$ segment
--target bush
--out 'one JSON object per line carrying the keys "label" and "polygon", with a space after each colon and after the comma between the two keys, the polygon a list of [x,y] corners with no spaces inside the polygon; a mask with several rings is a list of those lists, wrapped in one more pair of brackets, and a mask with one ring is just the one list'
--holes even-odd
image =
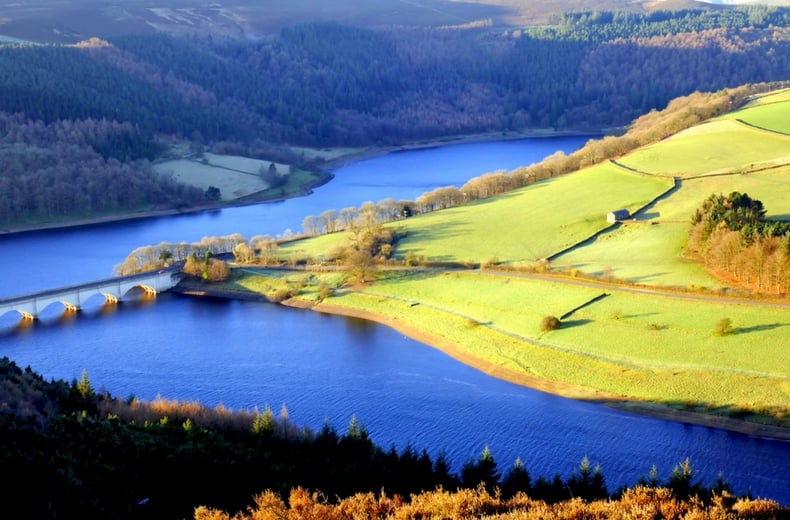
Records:
{"label": "bush", "polygon": [[287,287],[279,287],[272,293],[268,296],[269,300],[275,303],[279,303],[289,299],[298,295],[299,291],[295,289]]}
{"label": "bush", "polygon": [[731,319],[727,317],[725,317],[716,322],[715,333],[720,336],[726,336],[732,334],[734,330]]}
{"label": "bush", "polygon": [[333,288],[324,282],[319,283],[319,292],[318,297],[319,301],[323,302],[326,298],[331,297],[334,293],[334,288]]}
{"label": "bush", "polygon": [[561,327],[561,323],[560,319],[554,316],[545,316],[542,320],[540,324],[540,331],[546,332],[559,329]]}

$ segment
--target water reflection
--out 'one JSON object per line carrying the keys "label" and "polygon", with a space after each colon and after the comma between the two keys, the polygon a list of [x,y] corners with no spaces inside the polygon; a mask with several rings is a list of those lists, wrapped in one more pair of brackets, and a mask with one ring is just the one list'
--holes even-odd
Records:
{"label": "water reflection", "polygon": [[[50,378],[75,379],[86,369],[94,385],[118,396],[135,395],[147,400],[163,397],[248,409],[270,403],[276,412],[285,402],[294,423],[319,429],[326,418],[342,432],[354,414],[379,444],[403,449],[408,443],[435,456],[445,451],[455,472],[488,445],[503,472],[520,456],[534,477],[559,473],[567,477],[585,455],[602,466],[610,489],[634,482],[655,464],[661,478],[667,478],[675,465],[689,457],[702,482],[711,483],[722,472],[740,493],[751,487],[755,494],[790,502],[790,444],[631,415],[597,405],[567,400],[493,379],[391,329],[367,322],[270,305],[163,294],[156,298],[124,299],[119,305],[61,318],[62,308],[44,322],[22,322],[14,312],[0,317],[0,352]],[[196,241],[206,235],[280,233],[285,227],[297,228],[305,215],[386,198],[411,198],[430,188],[461,182],[488,170],[513,167],[489,162],[499,147],[484,145],[403,154],[350,166],[308,199],[172,218],[155,219],[0,238],[0,291],[6,296],[105,277],[134,248],[163,241]],[[515,165],[531,163],[561,147],[569,153],[575,144],[543,141],[540,158],[523,151],[513,154]],[[52,250],[67,252],[54,271],[49,264]],[[31,260],[23,265],[11,251],[24,251]],[[484,165],[474,172],[465,169],[476,162]],[[379,192],[369,186],[389,184]]]}

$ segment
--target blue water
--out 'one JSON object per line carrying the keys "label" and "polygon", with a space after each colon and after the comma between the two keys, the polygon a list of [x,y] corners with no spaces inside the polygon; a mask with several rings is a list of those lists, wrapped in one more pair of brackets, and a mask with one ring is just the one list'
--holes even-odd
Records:
{"label": "blue water", "polygon": [[[293,423],[318,429],[327,419],[342,432],[353,415],[366,426],[374,440],[383,446],[426,448],[433,457],[445,451],[454,470],[489,446],[502,471],[520,457],[534,478],[559,473],[566,478],[585,456],[601,467],[610,489],[633,483],[655,465],[661,478],[667,478],[675,465],[688,457],[702,482],[712,483],[721,472],[738,492],[751,492],[790,504],[790,442],[767,440],[623,413],[603,406],[560,398],[494,379],[388,328],[366,322],[265,304],[192,299],[163,293],[154,302],[123,302],[119,307],[106,309],[94,298],[77,317],[62,316],[54,304],[34,326],[19,329],[16,315],[0,316],[0,353],[49,377],[75,379],[86,369],[94,386],[120,397],[134,395],[144,399],[164,397],[246,409],[268,405],[277,413],[285,402]],[[0,237],[0,295],[4,296],[109,276],[112,266],[137,246],[166,241],[196,241],[205,236],[239,232],[247,236],[282,233],[286,228],[297,229],[305,215],[386,198],[413,198],[431,188],[462,182],[487,171],[530,163],[559,149],[570,151],[585,139],[559,139],[457,146],[395,154],[338,169],[336,179],[305,199],[178,217]]]}

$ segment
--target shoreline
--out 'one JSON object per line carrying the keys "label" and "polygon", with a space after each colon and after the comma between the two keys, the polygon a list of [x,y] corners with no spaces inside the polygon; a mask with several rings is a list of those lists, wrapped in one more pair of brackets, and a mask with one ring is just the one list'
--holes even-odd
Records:
{"label": "shoreline", "polygon": [[551,129],[530,129],[528,130],[463,135],[457,136],[451,136],[424,141],[418,141],[402,145],[382,146],[376,146],[328,160],[321,164],[323,168],[330,170],[342,167],[352,163],[370,159],[393,153],[429,149],[445,146],[501,141],[512,141],[526,139],[540,139],[544,138],[582,136],[603,135],[607,133],[607,129],[596,131],[589,131],[573,130],[559,131]]}
{"label": "shoreline", "polygon": [[498,379],[560,397],[604,405],[628,413],[640,415],[656,419],[706,427],[749,436],[779,440],[790,441],[790,428],[763,424],[709,414],[679,410],[657,403],[633,400],[601,391],[528,375],[478,358],[465,352],[452,342],[398,320],[367,311],[334,305],[330,303],[321,303],[293,298],[279,303],[271,302],[262,295],[196,286],[191,285],[175,292],[186,296],[233,299],[273,303],[292,308],[370,321],[393,329],[407,337],[440,351],[459,362]]}
{"label": "shoreline", "polygon": [[532,376],[485,361],[468,354],[451,342],[409,325],[371,312],[352,309],[325,303],[314,305],[310,302],[301,302],[285,301],[283,305],[334,315],[350,317],[371,321],[391,328],[410,338],[437,349],[459,362],[476,369],[492,377],[536,390],[565,398],[601,404],[623,411],[653,418],[718,429],[750,436],[783,440],[790,440],[790,428],[763,424],[726,417],[674,409],[659,403],[636,401],[595,390]]}
{"label": "shoreline", "polygon": [[0,229],[0,236],[59,229],[76,228],[97,225],[171,216],[185,215],[260,204],[278,203],[287,200],[307,196],[313,193],[313,189],[332,181],[334,175],[328,172],[323,172],[322,180],[314,184],[307,186],[302,190],[293,194],[265,200],[251,201],[238,200],[225,203],[208,204],[184,209],[174,208],[170,209],[152,210],[114,215],[99,216],[61,222],[41,223],[3,229]]}
{"label": "shoreline", "polygon": [[509,141],[523,139],[594,135],[593,131],[557,131],[550,129],[532,129],[520,131],[487,133],[455,136],[392,146],[375,146],[324,161],[319,168],[325,177],[318,183],[307,186],[300,192],[267,200],[249,201],[231,201],[224,203],[207,204],[189,208],[176,208],[142,211],[138,212],[90,217],[60,222],[49,222],[0,228],[0,236],[11,235],[21,233],[83,227],[102,224],[198,213],[250,205],[274,203],[310,195],[313,189],[331,181],[334,176],[331,171],[349,164],[398,152],[436,148],[444,146],[499,141]]}

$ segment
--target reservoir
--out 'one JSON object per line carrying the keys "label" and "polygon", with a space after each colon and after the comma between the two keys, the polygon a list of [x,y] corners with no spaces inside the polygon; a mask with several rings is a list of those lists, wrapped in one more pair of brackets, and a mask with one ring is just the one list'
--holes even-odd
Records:
{"label": "reservoir", "polygon": [[[434,457],[444,451],[454,472],[488,446],[503,473],[519,456],[533,477],[569,476],[585,456],[601,467],[610,491],[634,483],[654,466],[663,481],[677,464],[689,458],[699,480],[711,485],[721,473],[738,493],[748,492],[790,504],[790,442],[769,440],[627,414],[600,405],[564,399],[496,380],[383,326],[357,320],[258,303],[194,299],[164,293],[152,301],[124,302],[116,308],[91,300],[78,315],[63,315],[55,304],[31,327],[19,327],[17,315],[0,316],[0,354],[51,378],[75,379],[86,369],[94,386],[118,397],[136,396],[146,400],[161,397],[248,409],[270,405],[276,414],[285,403],[292,423],[318,430],[326,419],[342,433],[354,415],[381,447],[425,449]],[[460,185],[473,176],[535,162],[557,150],[573,151],[587,138],[553,138],[452,146],[392,154],[339,168],[335,179],[306,198],[211,212],[0,237],[0,297],[103,278],[135,247],[163,242],[196,241],[205,236],[239,233],[248,236],[298,231],[304,216],[386,198],[407,199],[442,185]]]}

